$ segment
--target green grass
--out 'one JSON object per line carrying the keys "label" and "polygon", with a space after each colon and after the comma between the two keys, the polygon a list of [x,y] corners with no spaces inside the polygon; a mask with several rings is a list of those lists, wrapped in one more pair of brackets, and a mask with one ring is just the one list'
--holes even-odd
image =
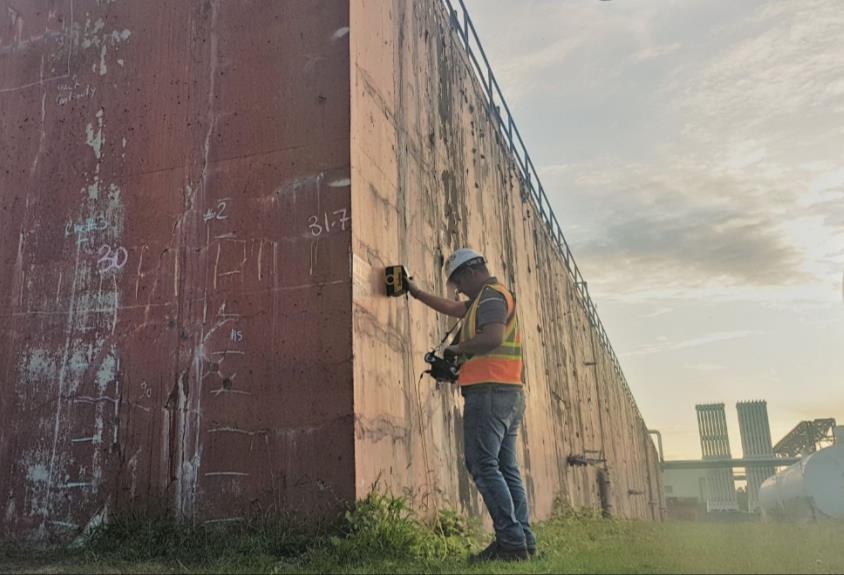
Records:
{"label": "green grass", "polygon": [[95,534],[85,549],[35,552],[0,545],[0,572],[51,573],[195,573],[371,573],[375,572],[420,573],[840,573],[844,572],[844,525],[807,525],[744,523],[657,523],[611,521],[571,513],[538,526],[540,557],[527,563],[468,565],[468,551],[482,548],[489,538],[453,512],[442,512],[434,522],[422,522],[411,510],[404,499],[373,494],[333,523],[304,527],[290,520],[257,520],[227,527],[181,525],[165,518],[126,518],[113,521]]}

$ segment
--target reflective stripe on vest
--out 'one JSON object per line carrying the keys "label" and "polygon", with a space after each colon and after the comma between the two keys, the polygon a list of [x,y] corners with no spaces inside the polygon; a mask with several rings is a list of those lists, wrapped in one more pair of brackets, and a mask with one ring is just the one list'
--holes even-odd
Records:
{"label": "reflective stripe on vest", "polygon": [[459,374],[459,385],[465,386],[483,383],[522,384],[522,360],[521,337],[514,298],[502,284],[488,284],[474,300],[467,311],[461,333],[461,341],[467,341],[477,336],[477,314],[480,302],[487,288],[502,294],[507,304],[508,314],[502,344],[497,348],[486,354],[472,356],[462,364]]}

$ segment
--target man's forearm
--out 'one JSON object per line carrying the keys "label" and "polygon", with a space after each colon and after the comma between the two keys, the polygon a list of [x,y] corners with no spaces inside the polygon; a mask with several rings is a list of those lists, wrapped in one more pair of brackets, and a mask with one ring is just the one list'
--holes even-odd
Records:
{"label": "man's forearm", "polygon": [[492,328],[485,331],[480,332],[472,339],[462,342],[454,347],[453,351],[460,354],[471,355],[485,354],[499,347],[502,342],[502,334],[500,329]]}
{"label": "man's forearm", "polygon": [[476,337],[474,339],[462,342],[458,345],[461,354],[468,355],[478,355],[487,353],[498,347],[496,344],[485,341],[481,338]]}
{"label": "man's forearm", "polygon": [[466,310],[466,306],[464,302],[440,297],[423,291],[418,289],[415,289],[410,292],[413,297],[438,312],[454,317],[464,317]]}

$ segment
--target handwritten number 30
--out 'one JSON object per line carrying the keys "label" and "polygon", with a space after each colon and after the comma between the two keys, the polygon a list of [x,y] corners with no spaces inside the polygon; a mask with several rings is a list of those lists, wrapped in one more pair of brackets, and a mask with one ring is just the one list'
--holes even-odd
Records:
{"label": "handwritten number 30", "polygon": [[105,273],[114,270],[119,270],[123,268],[127,262],[128,258],[128,253],[126,249],[122,247],[113,248],[107,244],[100,247],[98,251],[98,259],[97,263],[99,273]]}

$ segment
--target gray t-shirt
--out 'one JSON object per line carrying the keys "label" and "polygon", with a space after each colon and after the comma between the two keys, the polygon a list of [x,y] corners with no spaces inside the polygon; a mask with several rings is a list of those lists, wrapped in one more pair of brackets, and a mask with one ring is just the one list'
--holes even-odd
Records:
{"label": "gray t-shirt", "polygon": [[[502,294],[492,289],[488,289],[484,288],[478,307],[476,319],[476,330],[480,330],[485,326],[491,324],[502,324],[506,325],[508,317],[508,311],[506,299]],[[467,302],[467,311],[472,302]]]}

